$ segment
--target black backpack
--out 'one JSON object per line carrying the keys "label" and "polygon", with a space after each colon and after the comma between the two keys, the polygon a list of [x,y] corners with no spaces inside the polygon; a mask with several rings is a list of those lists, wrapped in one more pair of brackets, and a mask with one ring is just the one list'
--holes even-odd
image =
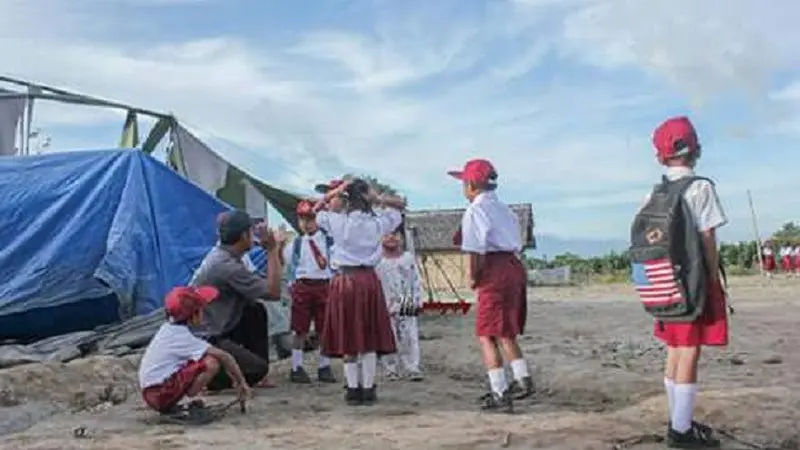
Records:
{"label": "black backpack", "polygon": [[645,310],[661,322],[692,322],[702,313],[705,305],[709,270],[704,251],[704,242],[693,215],[683,194],[694,181],[701,180],[712,181],[704,177],[690,176],[671,181],[664,176],[661,183],[655,186],[647,203],[634,218],[631,229],[631,245],[629,252],[632,268],[632,279]]}

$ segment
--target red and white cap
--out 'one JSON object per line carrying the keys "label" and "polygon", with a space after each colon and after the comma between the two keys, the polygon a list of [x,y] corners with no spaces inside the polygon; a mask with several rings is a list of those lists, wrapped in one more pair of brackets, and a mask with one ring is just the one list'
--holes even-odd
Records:
{"label": "red and white cap", "polygon": [[216,287],[208,286],[192,287],[180,286],[172,289],[167,295],[165,299],[164,305],[166,312],[173,321],[179,322],[187,320],[197,312],[216,299],[219,295],[219,291]]}
{"label": "red and white cap", "polygon": [[318,193],[324,194],[340,186],[345,180],[339,179],[333,179],[326,183],[317,184],[314,189]]}
{"label": "red and white cap", "polygon": [[466,162],[462,170],[448,172],[449,175],[461,181],[485,184],[487,183],[491,184],[496,182],[498,175],[494,167],[491,162],[485,159],[473,159]]}
{"label": "red and white cap", "polygon": [[687,116],[679,116],[677,117],[669,118],[655,129],[652,140],[653,144],[656,149],[656,155],[659,162],[663,164],[668,160],[679,157],[699,154],[701,148],[695,128]]}
{"label": "red and white cap", "polygon": [[310,201],[306,200],[301,200],[298,204],[296,208],[296,213],[298,217],[313,217],[317,216],[314,210],[314,205]]}

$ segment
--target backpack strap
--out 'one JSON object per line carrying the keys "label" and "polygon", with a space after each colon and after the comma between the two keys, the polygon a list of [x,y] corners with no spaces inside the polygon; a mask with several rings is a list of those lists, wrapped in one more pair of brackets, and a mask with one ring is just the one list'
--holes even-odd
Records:
{"label": "backpack strap", "polygon": [[294,238],[290,265],[288,275],[289,273],[289,281],[295,281],[296,277],[297,268],[299,264],[301,247],[302,241],[302,237],[303,236],[299,235]]}
{"label": "backpack strap", "polygon": [[319,230],[323,235],[325,239],[326,257],[327,261],[329,266],[330,264],[331,249],[332,247],[334,242],[332,237],[329,234],[324,228],[319,228]]}

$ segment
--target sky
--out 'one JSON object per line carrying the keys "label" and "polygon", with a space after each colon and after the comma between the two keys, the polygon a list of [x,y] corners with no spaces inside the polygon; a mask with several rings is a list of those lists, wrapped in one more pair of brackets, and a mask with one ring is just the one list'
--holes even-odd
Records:
{"label": "sky", "polygon": [[[266,182],[305,193],[315,183],[348,172],[372,174],[402,190],[414,209],[463,206],[460,185],[445,174],[473,157],[489,158],[499,171],[500,194],[506,202],[531,202],[538,233],[566,239],[627,239],[631,219],[644,196],[661,175],[651,142],[652,130],[667,117],[688,114],[697,126],[704,152],[697,171],[714,179],[731,223],[720,233],[724,240],[744,240],[754,236],[746,192],[752,191],[762,236],[786,221],[800,219],[800,158],[795,147],[800,135],[800,64],[793,47],[800,39],[800,1],[772,0],[756,8],[751,0],[12,0],[0,0],[0,73],[174,114],[228,159]],[[121,112],[38,102],[34,121],[57,149],[111,148],[118,143],[123,117]]]}

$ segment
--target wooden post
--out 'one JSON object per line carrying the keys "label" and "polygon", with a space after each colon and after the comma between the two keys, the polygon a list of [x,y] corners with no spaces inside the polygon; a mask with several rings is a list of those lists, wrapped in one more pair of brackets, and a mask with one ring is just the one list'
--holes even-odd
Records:
{"label": "wooden post", "polygon": [[762,248],[763,246],[760,238],[760,234],[758,228],[757,215],[755,209],[754,204],[750,190],[747,190],[747,195],[753,224],[753,228],[755,236],[755,240],[757,247],[757,255],[759,266],[760,275],[764,275]]}

